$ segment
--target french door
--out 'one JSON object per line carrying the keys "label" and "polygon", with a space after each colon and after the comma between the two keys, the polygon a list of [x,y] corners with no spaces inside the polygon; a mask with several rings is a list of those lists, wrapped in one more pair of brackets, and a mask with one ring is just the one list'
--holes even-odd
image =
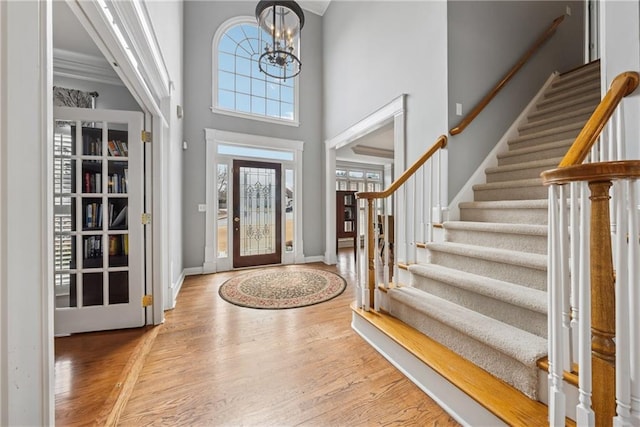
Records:
{"label": "french door", "polygon": [[233,264],[234,268],[281,263],[282,252],[281,245],[282,240],[281,233],[282,226],[281,217],[281,164],[243,160],[233,160],[233,167]]}
{"label": "french door", "polygon": [[53,239],[55,314],[55,334],[63,334],[143,326],[145,321],[142,297],[145,285],[144,274],[144,253],[142,217],[144,196],[143,153],[141,134],[143,127],[143,113],[135,112],[54,107],[53,172],[54,210]]}

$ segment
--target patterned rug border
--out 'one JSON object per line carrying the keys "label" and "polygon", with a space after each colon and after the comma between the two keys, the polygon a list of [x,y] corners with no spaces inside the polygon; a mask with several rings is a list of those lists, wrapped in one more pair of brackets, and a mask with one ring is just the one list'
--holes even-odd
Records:
{"label": "patterned rug border", "polygon": [[[307,268],[298,268],[294,269],[279,267],[271,267],[254,270],[251,270],[227,280],[218,288],[218,294],[223,300],[231,304],[239,307],[256,309],[261,310],[281,310],[306,307],[315,305],[329,301],[341,295],[347,289],[347,283],[346,279],[337,273],[321,269]],[[280,307],[274,306],[264,306],[252,305],[248,303],[243,303],[236,300],[232,300],[230,296],[225,296],[226,288],[233,285],[237,286],[241,282],[255,276],[258,276],[270,273],[301,273],[299,272],[319,273],[322,275],[329,275],[338,279],[341,284],[340,289],[327,298],[300,304]]]}

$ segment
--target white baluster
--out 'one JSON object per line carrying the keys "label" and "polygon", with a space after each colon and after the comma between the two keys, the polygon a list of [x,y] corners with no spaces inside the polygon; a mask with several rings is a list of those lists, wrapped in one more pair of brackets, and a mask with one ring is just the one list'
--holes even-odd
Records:
{"label": "white baluster", "polygon": [[435,205],[433,209],[433,218],[434,222],[438,223],[442,223],[442,190],[440,185],[441,183],[440,179],[442,166],[441,161],[442,149],[436,152],[435,166],[436,170],[435,174],[436,176],[434,186],[435,184]]}
{"label": "white baluster", "polygon": [[615,288],[616,314],[616,405],[616,417],[614,417],[614,426],[621,427],[630,425],[631,396],[630,383],[630,361],[629,330],[629,301],[628,246],[627,242],[628,232],[628,201],[627,197],[629,181],[616,181],[613,185],[613,197],[617,210],[617,220],[618,228],[614,240],[617,254],[615,258],[616,284]]}
{"label": "white baluster", "polygon": [[571,265],[570,269],[571,279],[571,285],[570,304],[571,308],[570,339],[571,363],[578,363],[577,357],[578,353],[578,340],[579,306],[578,296],[579,294],[580,242],[579,238],[580,234],[580,216],[579,195],[580,187],[578,182],[572,182],[570,185],[570,257]]}
{"label": "white baluster", "polygon": [[412,176],[406,183],[409,187],[409,191],[410,197],[406,204],[408,211],[409,218],[408,223],[408,234],[407,238],[409,243],[409,250],[407,260],[410,265],[416,262],[416,255],[415,228],[416,208],[416,183],[415,176]]}
{"label": "white baluster", "polygon": [[434,202],[433,198],[434,194],[434,183],[436,179],[435,176],[434,163],[432,159],[428,159],[427,165],[429,170],[429,182],[425,186],[425,191],[427,191],[428,204],[425,208],[428,212],[428,216],[429,220],[428,225],[428,237],[427,241],[432,243],[433,239],[433,233],[434,217],[433,210]]}
{"label": "white baluster", "polygon": [[389,264],[389,238],[391,231],[389,228],[389,223],[388,216],[385,209],[383,222],[384,238],[384,254],[383,259],[384,265],[383,270],[384,280],[384,284],[385,290],[389,288],[390,277]]}
{"label": "white baluster", "polygon": [[556,184],[549,186],[549,217],[548,221],[550,233],[548,243],[549,264],[548,269],[548,306],[550,307],[548,340],[549,350],[549,421],[551,426],[565,426],[565,396],[563,391],[562,352],[562,299],[562,280],[559,256],[561,243],[559,235],[561,231],[559,226],[560,222],[558,217],[559,211],[559,204],[564,202],[558,199],[561,192]]}
{"label": "white baluster", "polygon": [[369,311],[370,307],[370,295],[368,287],[369,285],[369,258],[370,252],[374,249],[369,247],[369,225],[370,212],[368,200],[365,204],[365,213],[366,223],[364,240],[365,242],[364,260],[363,264],[365,264],[364,273],[364,285],[362,291],[362,296],[363,306],[364,310]]}
{"label": "white baluster", "polygon": [[579,235],[580,242],[579,283],[579,309],[580,313],[578,334],[579,384],[579,402],[576,409],[576,420],[578,426],[593,426],[595,422],[595,416],[591,407],[592,399],[591,336],[590,278],[589,262],[590,232],[590,207],[587,184],[580,181],[580,219],[581,229]]}
{"label": "white baluster", "polygon": [[629,324],[630,350],[631,406],[631,415],[634,426],[640,426],[640,291],[639,287],[640,277],[640,264],[638,261],[640,256],[639,213],[637,203],[638,185],[638,181],[634,180],[630,185],[629,192],[629,246],[628,260],[629,272],[629,292],[630,320]]}
{"label": "white baluster", "polygon": [[567,209],[567,192],[569,188],[566,184],[559,187],[559,195],[560,199],[559,208],[559,227],[560,231],[558,235],[559,239],[559,255],[558,260],[560,269],[561,301],[559,302],[562,312],[562,327],[561,344],[562,370],[571,372],[571,361],[572,359],[570,350],[571,318],[571,306],[570,302],[571,294],[571,288],[569,266],[569,237],[568,233],[569,229],[569,213]]}
{"label": "white baluster", "polygon": [[418,215],[420,219],[419,232],[419,237],[421,240],[421,242],[425,242],[427,237],[427,213],[424,207],[427,202],[427,198],[426,193],[427,176],[425,168],[425,164],[416,172],[417,181],[422,184],[419,188],[422,190],[418,192],[419,198],[418,202],[420,207]]}

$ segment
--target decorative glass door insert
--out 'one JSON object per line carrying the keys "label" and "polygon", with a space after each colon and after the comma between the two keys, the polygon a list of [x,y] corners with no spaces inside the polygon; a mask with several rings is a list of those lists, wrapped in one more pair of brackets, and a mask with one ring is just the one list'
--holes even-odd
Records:
{"label": "decorative glass door insert", "polygon": [[234,160],[233,167],[233,206],[233,237],[234,267],[242,267],[281,263],[281,231],[282,227],[281,216],[281,164],[252,161]]}

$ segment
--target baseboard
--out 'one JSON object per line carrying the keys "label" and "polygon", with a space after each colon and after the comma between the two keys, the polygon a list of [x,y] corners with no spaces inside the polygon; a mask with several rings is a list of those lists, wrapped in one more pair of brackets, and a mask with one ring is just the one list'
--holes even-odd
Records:
{"label": "baseboard", "polygon": [[203,267],[190,267],[192,268],[187,268],[183,269],[182,277],[183,276],[199,275],[204,274]]}
{"label": "baseboard", "polygon": [[534,110],[539,99],[558,74],[554,72],[549,77],[539,91],[524,109],[504,134],[502,137],[458,193],[451,201],[448,208],[448,221],[458,221],[460,218],[459,203],[474,200],[473,185],[482,184],[486,182],[485,169],[497,166],[497,155],[508,150],[508,141],[513,138],[519,135],[518,128],[527,117],[530,112]]}
{"label": "baseboard", "polygon": [[432,369],[424,364],[416,357],[362,317],[353,312],[352,317],[352,328],[366,341],[393,365],[414,383],[457,421],[464,426],[506,426],[506,424]]}
{"label": "baseboard", "polygon": [[319,255],[320,256],[315,256],[305,257],[305,263],[310,263],[321,262],[325,263],[325,256]]}
{"label": "baseboard", "polygon": [[185,270],[182,271],[182,272],[175,283],[172,283],[171,289],[172,297],[170,303],[170,307],[165,307],[165,310],[170,310],[175,308],[177,300],[177,297],[181,289],[184,282],[185,276],[186,278]]}

